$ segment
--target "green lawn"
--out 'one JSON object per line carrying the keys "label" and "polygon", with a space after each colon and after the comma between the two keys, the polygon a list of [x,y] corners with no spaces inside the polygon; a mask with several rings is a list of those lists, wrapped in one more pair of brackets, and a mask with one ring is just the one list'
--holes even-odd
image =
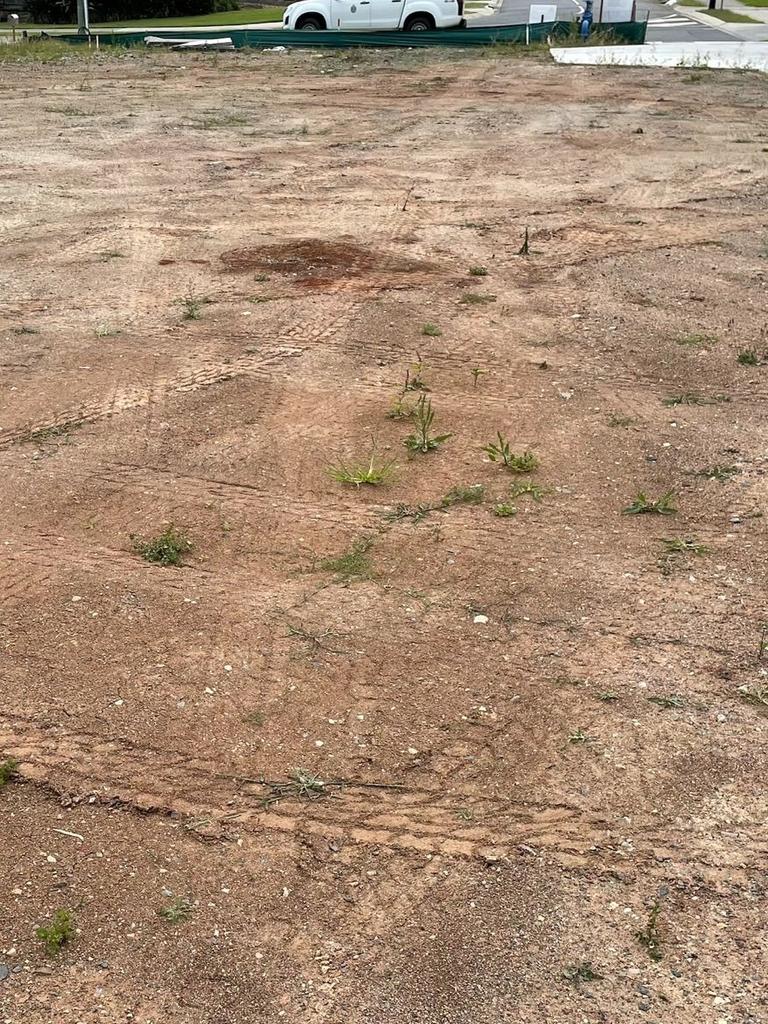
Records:
{"label": "green lawn", "polygon": [[768,8],[768,0],[741,0],[741,2],[748,6],[762,8]]}
{"label": "green lawn", "polygon": [[[250,8],[204,15],[159,19],[146,19],[105,23],[93,23],[90,28],[107,29],[113,28],[178,27],[190,27],[210,25],[223,26],[278,21],[282,21],[285,7],[266,7],[264,8]],[[77,26],[68,25],[25,24],[18,27],[33,30],[45,30],[51,28],[73,28]]]}
{"label": "green lawn", "polygon": [[722,21],[734,23],[761,23],[756,19],[727,9],[719,10],[700,9],[702,13],[705,13]]}

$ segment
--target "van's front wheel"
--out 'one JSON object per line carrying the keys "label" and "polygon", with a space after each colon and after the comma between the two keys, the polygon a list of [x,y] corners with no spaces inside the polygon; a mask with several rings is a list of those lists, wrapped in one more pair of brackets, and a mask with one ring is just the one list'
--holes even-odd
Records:
{"label": "van's front wheel", "polygon": [[429,31],[435,28],[434,21],[427,15],[416,14],[410,17],[404,25],[404,31]]}

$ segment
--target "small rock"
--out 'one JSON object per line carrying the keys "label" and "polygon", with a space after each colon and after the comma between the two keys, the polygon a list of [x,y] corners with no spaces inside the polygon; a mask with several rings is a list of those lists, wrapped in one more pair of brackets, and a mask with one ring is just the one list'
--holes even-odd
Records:
{"label": "small rock", "polygon": [[473,619],[474,624],[487,624],[489,621],[489,617],[485,615],[481,614],[476,614]]}
{"label": "small rock", "polygon": [[9,968],[4,964],[0,963],[0,981],[4,980],[9,976],[10,972]]}

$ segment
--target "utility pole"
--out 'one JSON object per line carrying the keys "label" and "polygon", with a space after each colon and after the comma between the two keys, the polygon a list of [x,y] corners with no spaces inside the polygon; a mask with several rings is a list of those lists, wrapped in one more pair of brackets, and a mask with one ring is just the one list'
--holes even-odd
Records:
{"label": "utility pole", "polygon": [[78,34],[90,35],[89,17],[88,0],[77,0],[77,10]]}

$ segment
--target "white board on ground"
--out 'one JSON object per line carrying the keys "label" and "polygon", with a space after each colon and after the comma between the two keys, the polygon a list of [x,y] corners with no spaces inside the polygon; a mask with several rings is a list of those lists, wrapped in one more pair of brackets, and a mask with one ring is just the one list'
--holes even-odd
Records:
{"label": "white board on ground", "polygon": [[603,0],[598,9],[601,23],[610,22],[626,22],[632,20],[633,0]]}
{"label": "white board on ground", "polygon": [[551,48],[550,52],[557,63],[589,65],[613,65],[663,67],[677,67],[749,70],[768,72],[768,42],[718,42],[660,43],[652,42],[644,45]]}
{"label": "white board on ground", "polygon": [[542,22],[549,23],[557,20],[557,5],[541,4],[533,4],[529,6],[528,24],[538,24]]}
{"label": "white board on ground", "polygon": [[164,46],[174,49],[196,49],[201,48],[212,49],[231,50],[235,48],[230,37],[191,40],[183,37],[175,38],[149,36],[144,37],[144,43],[148,46]]}

